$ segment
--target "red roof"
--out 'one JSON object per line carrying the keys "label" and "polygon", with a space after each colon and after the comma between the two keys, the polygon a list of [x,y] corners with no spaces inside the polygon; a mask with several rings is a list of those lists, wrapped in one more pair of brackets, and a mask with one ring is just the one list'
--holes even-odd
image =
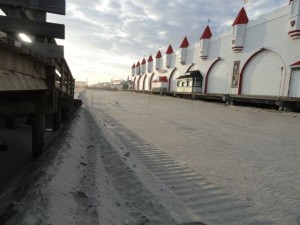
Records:
{"label": "red roof", "polygon": [[141,64],[143,65],[146,64],[146,61],[144,57]]}
{"label": "red roof", "polygon": [[161,51],[159,50],[155,58],[161,58],[162,56]]}
{"label": "red roof", "polygon": [[150,55],[148,59],[148,62],[152,62],[153,60],[152,55]]}
{"label": "red roof", "polygon": [[200,36],[200,40],[205,39],[210,39],[212,36],[212,34],[209,26],[207,25],[201,37]]}
{"label": "red roof", "polygon": [[190,45],[189,44],[187,37],[185,37],[182,42],[179,48],[186,48]]}
{"label": "red roof", "polygon": [[170,44],[166,52],[166,54],[170,54],[174,53],[173,49],[171,45],[172,44]]}
{"label": "red roof", "polygon": [[300,67],[300,61],[296,62],[290,65],[290,67]]}
{"label": "red roof", "polygon": [[135,64],[133,64],[132,69],[135,68]]}
{"label": "red roof", "polygon": [[156,78],[153,82],[163,82],[161,83],[165,82],[168,82],[168,78],[165,76],[159,76],[159,77],[158,81]]}
{"label": "red roof", "polygon": [[138,61],[136,65],[136,67],[139,67],[140,66],[140,62]]}
{"label": "red roof", "polygon": [[243,6],[239,13],[234,22],[232,26],[238,25],[241,24],[247,24],[249,20],[246,12]]}

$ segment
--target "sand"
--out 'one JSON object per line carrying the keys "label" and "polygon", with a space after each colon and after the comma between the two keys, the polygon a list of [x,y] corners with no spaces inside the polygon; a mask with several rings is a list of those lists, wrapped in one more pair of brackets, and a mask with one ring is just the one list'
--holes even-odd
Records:
{"label": "sand", "polygon": [[300,224],[300,184],[299,145],[300,122],[299,114],[287,113],[251,108],[227,107],[221,104],[184,100],[178,98],[138,94],[126,92],[94,91],[82,91],[78,96],[84,100],[84,106],[72,115],[72,119],[58,131],[56,141],[48,146],[44,154],[36,161],[28,165],[15,179],[3,186],[0,195],[0,224],[56,224],[99,224],[104,225],[121,224],[151,224],[168,225],[183,224],[187,225],[214,224],[280,224],[295,225]]}

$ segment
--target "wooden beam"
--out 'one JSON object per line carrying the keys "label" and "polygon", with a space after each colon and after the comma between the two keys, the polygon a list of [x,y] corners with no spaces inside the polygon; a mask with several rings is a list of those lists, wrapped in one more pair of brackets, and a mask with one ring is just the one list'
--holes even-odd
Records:
{"label": "wooden beam", "polygon": [[61,24],[49,23],[43,22],[29,21],[31,20],[18,19],[4,16],[0,16],[0,30],[4,32],[19,33],[24,33],[38,36],[63,39],[65,38],[65,26]]}
{"label": "wooden beam", "polygon": [[23,8],[36,10],[43,11],[56,14],[65,15],[66,13],[66,4],[65,0],[0,0],[0,6],[6,6],[19,7]]}
{"label": "wooden beam", "polygon": [[29,48],[33,51],[47,58],[57,58],[61,59],[64,58],[64,46],[56,45],[55,44],[41,43],[36,42],[34,43],[30,43],[22,42],[22,45],[24,45]]}

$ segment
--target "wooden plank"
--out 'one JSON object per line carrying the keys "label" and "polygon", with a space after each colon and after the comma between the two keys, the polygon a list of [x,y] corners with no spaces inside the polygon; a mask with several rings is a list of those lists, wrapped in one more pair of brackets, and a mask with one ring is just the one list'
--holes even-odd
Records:
{"label": "wooden plank", "polygon": [[23,33],[44,37],[55,38],[64,39],[65,37],[65,26],[61,24],[50,23],[33,21],[21,19],[18,19],[4,16],[0,16],[0,30],[4,32],[17,33]]}
{"label": "wooden plank", "polygon": [[65,15],[66,13],[66,4],[65,0],[0,0],[0,6],[9,6],[25,8],[29,9],[38,10],[42,11],[56,14]]}
{"label": "wooden plank", "polygon": [[29,75],[24,74],[16,71],[7,70],[3,69],[0,68],[0,92],[5,91],[30,91],[43,90],[47,90],[48,88],[43,78],[38,79]]}
{"label": "wooden plank", "polygon": [[30,43],[22,42],[22,45],[24,45],[29,48],[33,51],[47,58],[57,58],[61,59],[64,58],[64,46],[56,45],[55,44],[41,43],[36,42],[34,43]]}

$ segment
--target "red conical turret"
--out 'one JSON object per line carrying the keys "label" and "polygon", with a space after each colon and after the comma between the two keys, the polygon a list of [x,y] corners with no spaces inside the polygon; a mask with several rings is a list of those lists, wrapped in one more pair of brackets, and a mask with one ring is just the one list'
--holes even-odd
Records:
{"label": "red conical turret", "polygon": [[200,40],[206,39],[210,39],[212,36],[212,35],[209,25],[207,25],[201,37],[200,36]]}
{"label": "red conical turret", "polygon": [[182,42],[179,48],[187,48],[189,45],[189,43],[187,38],[186,35]]}
{"label": "red conical turret", "polygon": [[244,7],[243,6],[236,18],[233,24],[231,25],[233,26],[241,24],[247,24],[249,21],[247,14]]}
{"label": "red conical turret", "polygon": [[174,58],[173,55],[174,52],[172,47],[171,44],[170,44],[166,52],[166,67],[169,68],[174,67],[173,62],[174,61],[173,58]]}
{"label": "red conical turret", "polygon": [[207,25],[203,33],[200,38],[200,58],[204,60],[206,60],[208,57],[209,51],[210,39],[212,36],[212,35],[209,25]]}
{"label": "red conical turret", "polygon": [[148,61],[148,72],[151,73],[153,72],[153,60],[152,55],[150,55],[147,61]]}
{"label": "red conical turret", "polygon": [[232,26],[233,31],[232,40],[232,50],[235,52],[241,52],[244,47],[245,42],[246,26],[248,24],[249,20],[245,10],[243,6],[236,18]]}
{"label": "red conical turret", "polygon": [[174,53],[173,49],[171,45],[172,44],[170,44],[166,52],[166,54],[170,54]]}
{"label": "red conical turret", "polygon": [[147,61],[150,62],[154,61],[153,60],[152,55],[150,55]]}
{"label": "red conical turret", "polygon": [[136,65],[136,69],[135,67],[136,71],[136,75],[139,75],[140,73],[140,62],[138,61]]}
{"label": "red conical turret", "polygon": [[161,58],[162,56],[161,51],[159,50],[155,58]]}
{"label": "red conical turret", "polygon": [[162,55],[160,50],[159,50],[155,58],[156,58],[156,62],[155,67],[157,71],[158,69],[158,71],[162,69],[163,67],[163,60]]}

